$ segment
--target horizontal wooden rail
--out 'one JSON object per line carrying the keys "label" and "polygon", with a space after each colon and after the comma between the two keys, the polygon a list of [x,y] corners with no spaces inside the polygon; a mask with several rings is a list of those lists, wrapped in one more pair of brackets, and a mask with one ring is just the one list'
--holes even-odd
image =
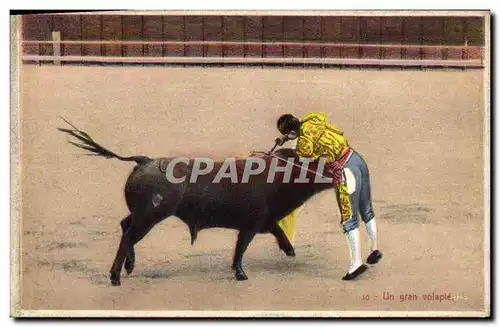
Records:
{"label": "horizontal wooden rail", "polygon": [[221,15],[226,16],[303,16],[326,17],[355,16],[359,17],[366,16],[389,17],[436,16],[437,11],[441,16],[448,16],[450,17],[461,16],[484,17],[490,13],[488,11],[468,10],[442,10],[436,11],[412,10],[389,10],[385,11],[377,10],[227,10],[141,10],[133,11],[131,10],[115,11],[75,12],[51,13],[51,15],[107,15],[146,16],[213,16],[220,17]]}
{"label": "horizontal wooden rail", "polygon": [[396,48],[419,49],[467,49],[480,51],[483,48],[479,46],[457,45],[426,45],[404,44],[374,44],[352,43],[333,43],[311,42],[262,42],[240,41],[153,41],[116,40],[50,40],[37,41],[36,40],[23,40],[21,43],[26,46],[47,45],[59,44],[64,45],[121,45],[125,46],[130,45],[187,45],[209,45],[232,46],[243,46],[247,45],[256,46],[293,46],[316,47],[329,47],[338,48],[353,47],[398,49]]}
{"label": "horizontal wooden rail", "polygon": [[[415,45],[397,44],[367,44],[302,42],[247,42],[225,41],[159,41],[113,40],[61,40],[55,39],[41,41],[27,40],[23,41],[22,60],[34,62],[62,62],[127,63],[188,63],[202,64],[206,63],[263,64],[313,64],[336,65],[389,66],[448,67],[483,67],[483,48],[478,46]],[[83,54],[84,46],[91,47],[100,47],[99,51],[94,48],[92,54]],[[107,46],[114,47],[113,52],[105,55]],[[229,54],[225,51],[232,47],[238,47]],[[148,48],[148,46],[164,47],[159,52],[157,48]],[[189,46],[203,46],[203,49],[194,49]],[[143,48],[139,50],[136,48],[130,49],[129,46]],[[70,47],[79,47],[74,50]],[[116,47],[122,48],[117,51]]]}
{"label": "horizontal wooden rail", "polygon": [[20,58],[26,62],[53,62],[90,63],[120,63],[139,64],[143,63],[158,64],[260,64],[267,64],[322,65],[359,66],[390,66],[413,67],[437,67],[478,68],[483,67],[482,60],[477,59],[471,60],[430,60],[384,59],[366,59],[344,58],[311,58],[253,57],[141,57],[123,57],[101,56],[48,56],[24,55]]}

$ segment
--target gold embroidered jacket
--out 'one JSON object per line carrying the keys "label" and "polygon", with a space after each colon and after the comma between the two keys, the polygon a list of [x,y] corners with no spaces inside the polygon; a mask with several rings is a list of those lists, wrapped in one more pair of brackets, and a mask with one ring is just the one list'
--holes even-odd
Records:
{"label": "gold embroidered jacket", "polygon": [[[320,157],[325,157],[327,164],[333,162],[338,161],[350,148],[349,143],[343,135],[343,131],[334,126],[327,121],[327,115],[323,113],[309,113],[301,119],[301,125],[300,134],[297,141],[296,150],[297,154],[301,157],[309,157],[316,161]],[[349,193],[346,185],[342,183],[335,186],[341,219],[341,224],[349,220],[352,215],[352,210]]]}
{"label": "gold embroidered jacket", "polygon": [[300,157],[309,157],[316,161],[321,156],[325,157],[327,163],[339,160],[347,151],[349,148],[349,143],[343,135],[343,131],[334,126],[327,121],[327,115],[323,113],[310,113],[301,118],[301,125],[300,134],[298,138],[296,149],[297,153]]}

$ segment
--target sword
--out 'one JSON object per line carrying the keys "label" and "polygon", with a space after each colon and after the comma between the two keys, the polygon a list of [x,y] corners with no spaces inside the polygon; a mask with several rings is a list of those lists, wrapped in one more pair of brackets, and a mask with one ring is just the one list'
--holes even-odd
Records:
{"label": "sword", "polygon": [[[259,151],[251,151],[251,154],[260,154],[269,155],[283,162],[286,162],[288,165],[289,161],[288,160],[281,157],[277,156],[273,153],[272,153],[277,146],[278,144],[277,142],[269,152]],[[291,162],[292,165],[301,169],[305,169],[307,171],[311,173],[319,176],[323,178],[327,178],[328,179],[332,177],[328,177],[316,171],[311,170],[295,163],[296,162]]]}

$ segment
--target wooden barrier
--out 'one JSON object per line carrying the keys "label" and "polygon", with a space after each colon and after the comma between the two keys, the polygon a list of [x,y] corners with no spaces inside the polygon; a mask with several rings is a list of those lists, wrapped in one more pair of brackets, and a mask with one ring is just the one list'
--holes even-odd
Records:
{"label": "wooden barrier", "polygon": [[164,63],[201,61],[227,63],[293,63],[306,59],[311,59],[303,62],[326,63],[335,62],[341,65],[370,65],[381,60],[389,60],[390,65],[421,65],[412,61],[438,66],[457,66],[456,62],[464,61],[465,65],[483,65],[483,56],[485,20],[479,13],[446,16],[414,15],[408,16],[386,15],[335,15],[319,12],[314,15],[296,13],[280,14],[267,12],[207,14],[202,12],[178,12],[136,13],[93,13],[22,15],[22,61],[26,63],[35,58],[35,62],[51,63],[45,60],[46,56],[62,57],[61,62],[82,62],[106,62],[100,57],[111,57],[108,62],[128,62],[123,57],[130,57],[134,63],[141,57],[154,58],[142,61]]}
{"label": "wooden barrier", "polygon": [[[478,46],[447,46],[398,44],[396,45],[304,42],[258,42],[254,41],[246,42],[222,41],[149,41],[89,40],[80,41],[55,39],[39,41],[22,41],[22,62],[50,62],[137,63],[181,63],[212,64],[216,63],[231,64],[304,64],[379,66],[455,67],[483,67],[483,48]],[[82,56],[65,54],[75,52],[68,50],[72,47],[84,48],[92,46],[125,48],[129,50],[102,56],[102,51]],[[41,49],[48,46],[54,49],[47,54],[39,53],[33,53],[32,49]],[[164,49],[153,53],[146,53],[144,49]],[[257,54],[256,49],[275,49],[272,51],[261,51]],[[169,48],[185,50],[171,52]],[[59,47],[64,48],[64,54],[60,53]]]}
{"label": "wooden barrier", "polygon": [[108,63],[143,64],[279,64],[302,65],[324,65],[347,66],[396,67],[443,67],[466,68],[480,68],[484,65],[478,60],[418,60],[396,59],[360,59],[338,58],[277,58],[267,57],[263,58],[247,57],[246,58],[240,57],[129,57],[73,56],[47,56],[25,55],[22,59],[29,62],[51,62],[56,61],[72,63]]}

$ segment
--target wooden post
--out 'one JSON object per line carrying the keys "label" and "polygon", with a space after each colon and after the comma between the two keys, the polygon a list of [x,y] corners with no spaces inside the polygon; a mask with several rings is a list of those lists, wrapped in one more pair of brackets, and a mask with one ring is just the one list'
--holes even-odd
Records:
{"label": "wooden post", "polygon": [[[61,39],[60,35],[60,31],[52,31],[52,40],[56,42],[54,43],[53,44],[53,56],[55,57],[59,57],[61,56],[61,52],[60,50],[61,46],[60,43]],[[61,65],[61,61],[59,59],[55,59],[54,62],[55,65]]]}

